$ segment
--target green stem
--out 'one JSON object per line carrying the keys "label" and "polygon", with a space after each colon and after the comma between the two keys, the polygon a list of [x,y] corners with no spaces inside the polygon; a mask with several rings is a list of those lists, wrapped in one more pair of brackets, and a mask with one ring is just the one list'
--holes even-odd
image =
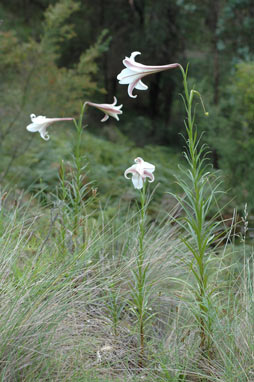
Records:
{"label": "green stem", "polygon": [[203,210],[204,201],[202,191],[202,182],[205,180],[202,178],[200,158],[202,154],[198,147],[197,133],[194,127],[194,116],[192,111],[194,94],[200,97],[203,108],[206,115],[208,115],[205,109],[202,98],[199,92],[192,90],[189,93],[187,81],[187,69],[186,73],[180,65],[181,72],[182,72],[185,97],[184,102],[187,114],[187,118],[186,129],[188,137],[187,143],[188,147],[188,153],[192,185],[192,189],[191,193],[192,197],[193,212],[192,223],[192,236],[194,231],[196,246],[195,255],[197,270],[194,274],[198,282],[197,300],[199,308],[200,343],[200,346],[203,352],[205,347],[207,330],[205,322],[207,318],[207,309],[204,303],[206,300],[207,294],[206,287],[205,256],[206,246],[205,241],[206,237],[203,233],[205,222],[205,218]]}
{"label": "green stem", "polygon": [[65,252],[65,248],[66,228],[66,222],[67,224],[66,213],[67,215],[66,207],[67,191],[65,183],[65,170],[64,161],[62,160],[60,164],[60,171],[59,175],[61,186],[61,198],[63,202],[62,215],[62,220],[61,237],[61,241],[60,246],[61,244],[62,254],[66,253]]}
{"label": "green stem", "polygon": [[78,122],[74,121],[75,126],[77,131],[77,135],[75,147],[74,152],[75,174],[76,175],[75,184],[74,208],[74,226],[73,231],[75,234],[77,233],[79,218],[80,205],[82,200],[80,191],[82,187],[82,157],[80,151],[83,129],[82,125],[85,108],[85,103],[82,107],[80,115]]}
{"label": "green stem", "polygon": [[145,206],[146,198],[146,182],[144,182],[143,188],[140,192],[140,196],[141,206],[140,213],[139,236],[139,249],[137,261],[138,273],[137,288],[138,286],[138,306],[137,306],[139,318],[139,327],[140,345],[139,362],[139,366],[143,368],[144,354],[144,326],[145,306],[144,301],[145,303],[145,282],[146,277],[144,267],[144,249],[143,245],[145,232],[145,216],[146,204]]}

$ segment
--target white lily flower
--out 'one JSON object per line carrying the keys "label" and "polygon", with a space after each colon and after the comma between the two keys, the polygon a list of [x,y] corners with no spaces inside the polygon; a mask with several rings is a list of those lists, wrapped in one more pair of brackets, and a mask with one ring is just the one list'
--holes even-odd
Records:
{"label": "white lily flower", "polygon": [[123,105],[116,106],[117,102],[117,98],[115,96],[114,98],[114,102],[111,104],[101,104],[93,103],[89,101],[85,102],[84,107],[86,104],[94,107],[100,110],[105,113],[105,115],[102,119],[101,122],[105,122],[109,117],[110,116],[114,118],[118,121],[119,121],[119,119],[118,115],[123,113],[121,109]]}
{"label": "white lily flower", "polygon": [[34,114],[32,114],[30,115],[32,123],[27,126],[26,129],[30,132],[39,132],[41,137],[45,140],[49,140],[50,137],[47,132],[47,127],[51,125],[52,123],[60,121],[69,121],[74,119],[72,118],[48,118],[44,116],[37,116]]}
{"label": "white lily flower", "polygon": [[145,180],[147,177],[149,182],[153,182],[154,181],[154,177],[153,173],[155,169],[154,165],[144,161],[141,157],[138,157],[134,160],[135,164],[133,165],[124,172],[124,175],[126,179],[131,179],[126,175],[131,174],[132,174],[132,182],[134,186],[134,188],[138,189],[142,189]]}
{"label": "white lily flower", "polygon": [[120,74],[118,74],[117,78],[120,84],[128,84],[128,93],[130,97],[135,98],[138,96],[136,94],[135,97],[132,93],[135,88],[139,90],[147,90],[148,86],[144,84],[141,80],[144,77],[151,74],[156,73],[170,69],[175,68],[181,66],[177,63],[159,66],[147,66],[142,64],[135,61],[135,57],[141,53],[136,51],[131,54],[130,58],[126,56],[122,63],[127,67],[122,70]]}

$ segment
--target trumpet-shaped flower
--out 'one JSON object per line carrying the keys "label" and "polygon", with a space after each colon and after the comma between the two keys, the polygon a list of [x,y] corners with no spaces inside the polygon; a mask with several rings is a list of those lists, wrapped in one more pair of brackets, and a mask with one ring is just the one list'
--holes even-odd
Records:
{"label": "trumpet-shaped flower", "polygon": [[134,160],[135,164],[133,165],[125,171],[124,175],[126,179],[129,179],[128,174],[132,174],[132,182],[134,186],[134,188],[138,189],[142,189],[145,180],[147,177],[149,182],[153,182],[154,181],[154,177],[153,173],[155,169],[154,165],[144,161],[142,158],[138,157]]}
{"label": "trumpet-shaped flower", "polygon": [[72,118],[48,118],[44,116],[37,116],[34,114],[32,114],[30,115],[32,123],[27,126],[26,129],[30,132],[39,132],[41,137],[45,140],[49,140],[50,137],[47,132],[47,127],[51,125],[52,123],[60,121],[69,121],[74,119]]}
{"label": "trumpet-shaped flower", "polygon": [[177,63],[159,66],[150,66],[144,65],[135,61],[135,57],[142,53],[138,52],[133,52],[130,57],[125,57],[123,63],[126,68],[122,70],[120,74],[118,74],[117,78],[120,84],[128,84],[128,93],[130,97],[135,98],[138,96],[132,94],[134,89],[135,88],[139,90],[147,90],[148,86],[144,84],[141,80],[144,77],[151,74],[156,73],[181,66]]}
{"label": "trumpet-shaped flower", "polygon": [[119,119],[118,115],[123,113],[121,109],[123,105],[116,106],[117,102],[117,98],[115,96],[114,98],[114,102],[111,104],[101,104],[93,103],[89,101],[85,102],[84,107],[86,104],[94,107],[100,110],[105,113],[105,115],[101,120],[101,122],[106,122],[109,117],[110,116],[114,118],[118,121],[119,121]]}

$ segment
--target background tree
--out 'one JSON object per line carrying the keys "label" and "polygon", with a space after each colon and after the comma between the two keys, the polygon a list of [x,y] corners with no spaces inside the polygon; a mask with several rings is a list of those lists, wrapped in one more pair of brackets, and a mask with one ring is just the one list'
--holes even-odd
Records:
{"label": "background tree", "polygon": [[[30,137],[20,144],[31,113],[55,115],[61,116],[65,114],[77,115],[81,101],[92,97],[95,102],[111,102],[115,94],[124,106],[124,112],[119,125],[108,124],[103,128],[94,123],[95,112],[89,111],[86,117],[89,124],[88,130],[106,139],[117,141],[122,133],[136,145],[159,144],[177,151],[182,144],[181,134],[183,130],[182,109],[178,95],[181,90],[178,72],[163,72],[145,79],[149,89],[138,96],[134,103],[127,95],[124,87],[119,86],[116,77],[122,68],[122,59],[133,51],[141,51],[140,62],[153,65],[180,62],[184,65],[191,63],[189,72],[191,84],[199,83],[208,110],[213,118],[199,122],[199,129],[204,129],[206,138],[212,151],[214,166],[224,170],[230,186],[235,187],[235,174],[241,173],[241,165],[233,158],[230,166],[229,148],[237,147],[237,135],[245,139],[244,132],[232,126],[252,125],[251,119],[243,117],[249,113],[243,108],[251,106],[236,95],[252,92],[252,87],[245,82],[247,88],[239,87],[239,75],[242,79],[239,63],[252,64],[254,51],[254,27],[253,23],[254,7],[252,0],[213,1],[209,0],[167,0],[94,0],[92,5],[90,1],[64,0],[9,1],[3,0],[0,6],[1,22],[0,29],[1,123],[0,127],[2,156],[1,173],[5,176],[11,168],[15,169],[15,161],[19,156],[25,163]],[[243,149],[241,163],[245,165],[246,174],[250,174],[250,162]],[[245,197],[239,189],[236,194],[243,202]],[[236,112],[240,107],[241,115]],[[252,137],[251,127],[248,134]]]}

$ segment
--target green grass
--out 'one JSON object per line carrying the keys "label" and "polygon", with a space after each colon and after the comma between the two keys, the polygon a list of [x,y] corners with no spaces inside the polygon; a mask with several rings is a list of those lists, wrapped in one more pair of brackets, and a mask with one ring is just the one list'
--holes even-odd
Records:
{"label": "green grass", "polygon": [[[179,239],[179,232],[169,215],[160,221],[149,218],[144,240],[147,260],[150,264],[148,282],[152,284],[152,291],[149,302],[154,316],[147,326],[145,360],[143,369],[138,368],[138,334],[136,317],[129,302],[131,295],[131,272],[135,265],[135,258],[138,248],[137,213],[131,207],[127,213],[125,204],[112,216],[105,215],[102,207],[83,217],[82,225],[75,237],[68,232],[65,245],[60,245],[64,227],[62,221],[59,207],[55,204],[42,207],[37,198],[18,192],[9,193],[3,203],[1,214],[0,284],[1,290],[0,318],[1,328],[0,359],[0,376],[2,381],[156,381],[251,381],[253,377],[253,351],[254,343],[251,335],[254,323],[253,290],[253,259],[251,247],[246,245],[221,247],[216,250],[217,264],[213,273],[213,282],[218,286],[218,293],[214,300],[213,348],[207,360],[200,354],[198,325],[193,312],[193,301],[188,290],[188,283],[193,284],[194,280],[184,263],[190,255]],[[67,221],[72,221],[72,211],[68,210]]]}

